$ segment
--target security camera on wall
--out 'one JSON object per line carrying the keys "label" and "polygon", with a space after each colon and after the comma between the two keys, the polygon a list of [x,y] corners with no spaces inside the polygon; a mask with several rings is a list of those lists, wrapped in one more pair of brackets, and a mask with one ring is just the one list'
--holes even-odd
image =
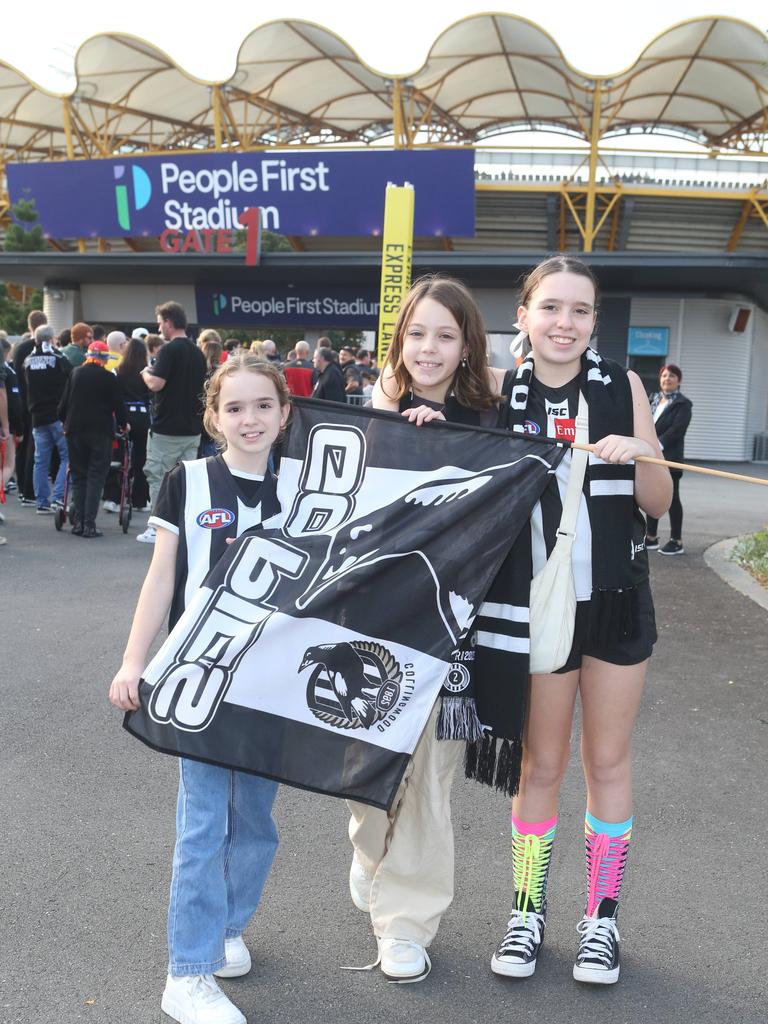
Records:
{"label": "security camera on wall", "polygon": [[747,307],[735,307],[732,311],[728,327],[730,332],[736,334],[743,334],[747,330],[752,310]]}

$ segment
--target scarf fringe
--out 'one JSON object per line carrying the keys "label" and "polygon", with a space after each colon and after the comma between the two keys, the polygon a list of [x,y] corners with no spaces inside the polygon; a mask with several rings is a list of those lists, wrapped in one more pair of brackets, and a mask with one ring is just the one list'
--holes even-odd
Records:
{"label": "scarf fringe", "polygon": [[482,739],[484,733],[483,726],[477,714],[476,702],[474,698],[450,697],[443,696],[442,704],[436,727],[436,736],[438,740],[464,740],[470,742],[476,742]]}
{"label": "scarf fringe", "polygon": [[601,647],[623,640],[633,639],[637,635],[638,621],[638,591],[636,587],[617,590],[599,589],[593,592],[591,601],[589,635],[592,643]]}
{"label": "scarf fringe", "polygon": [[494,788],[510,797],[518,793],[522,760],[522,744],[504,738],[497,753],[497,737],[485,731],[481,740],[467,743],[465,751],[465,777],[469,778]]}

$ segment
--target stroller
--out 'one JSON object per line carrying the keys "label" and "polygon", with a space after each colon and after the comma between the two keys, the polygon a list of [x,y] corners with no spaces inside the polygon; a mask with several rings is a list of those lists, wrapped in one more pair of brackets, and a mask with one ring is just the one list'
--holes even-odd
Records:
{"label": "stroller", "polygon": [[[132,483],[130,470],[131,462],[131,442],[126,434],[118,432],[113,442],[113,456],[110,468],[119,470],[120,488],[120,496],[118,522],[124,534],[127,534],[132,517],[131,488]],[[61,531],[67,521],[73,526],[75,521],[74,512],[74,506],[70,501],[70,469],[68,465],[66,475],[64,497],[62,506],[55,511],[54,524],[57,531]]]}

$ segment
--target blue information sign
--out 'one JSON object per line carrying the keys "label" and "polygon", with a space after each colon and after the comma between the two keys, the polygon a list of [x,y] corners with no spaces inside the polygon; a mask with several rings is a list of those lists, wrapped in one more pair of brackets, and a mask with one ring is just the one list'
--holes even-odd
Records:
{"label": "blue information sign", "polygon": [[628,354],[638,356],[666,356],[668,352],[669,340],[669,327],[629,327],[628,338]]}
{"label": "blue information sign", "polygon": [[378,322],[379,300],[378,292],[365,287],[303,286],[292,288],[285,286],[254,286],[215,287],[196,286],[197,323],[208,325],[297,326],[327,329],[351,327],[358,329],[374,329]]}
{"label": "blue information sign", "polygon": [[411,183],[415,190],[415,235],[474,235],[474,153],[470,150],[423,150],[415,151],[274,151],[214,153],[6,165],[10,202],[34,198],[43,232],[54,237],[161,235],[162,231],[237,230],[243,209],[261,207],[263,228],[286,235],[370,235],[382,232],[386,183]]}

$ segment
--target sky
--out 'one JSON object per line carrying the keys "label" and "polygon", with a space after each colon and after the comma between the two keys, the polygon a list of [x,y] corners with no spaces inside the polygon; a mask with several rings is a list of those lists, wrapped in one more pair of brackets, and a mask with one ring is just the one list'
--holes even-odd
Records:
{"label": "sky", "polygon": [[[768,6],[765,0],[720,0],[714,5],[704,0],[646,0],[642,3],[610,4],[603,0],[573,2],[530,0],[471,2],[464,0],[442,0],[438,6],[418,0],[404,8],[338,0],[283,0],[280,5],[226,0],[203,4],[195,0],[134,0],[129,4],[107,4],[90,0],[36,0],[28,16],[5,17],[0,42],[0,60],[13,65],[41,86],[55,92],[71,92],[74,55],[78,46],[92,35],[108,31],[129,33],[142,37],[168,53],[182,68],[205,80],[227,80],[234,71],[238,47],[244,37],[261,24],[276,19],[298,18],[320,23],[344,38],[371,67],[386,74],[402,74],[419,69],[436,37],[452,23],[467,15],[495,10],[531,19],[555,37],[570,64],[587,74],[605,75],[626,69],[656,35],[682,20],[723,14],[749,22],[765,32],[768,28]],[[407,18],[392,13],[407,8]]]}

